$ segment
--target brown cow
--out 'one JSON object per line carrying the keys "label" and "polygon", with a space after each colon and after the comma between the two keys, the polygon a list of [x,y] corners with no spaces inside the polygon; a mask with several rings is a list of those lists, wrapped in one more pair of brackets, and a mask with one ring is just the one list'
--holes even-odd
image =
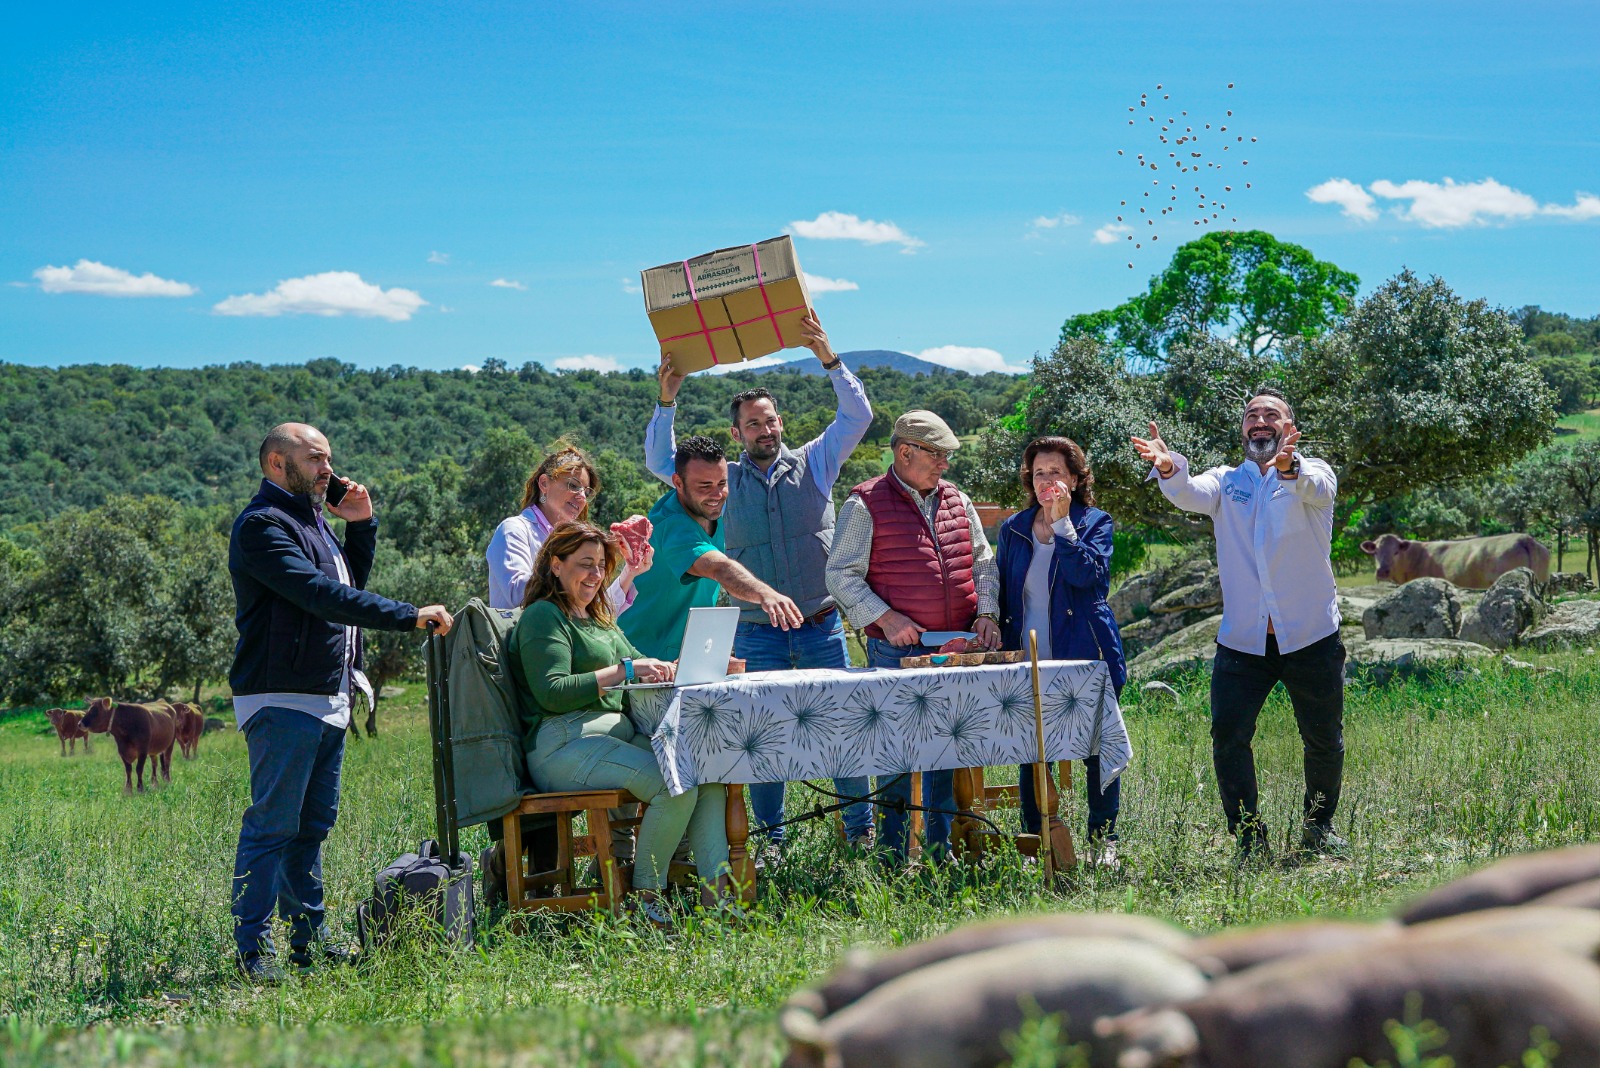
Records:
{"label": "brown cow", "polygon": [[1445,541],[1416,541],[1386,533],[1360,544],[1362,551],[1377,558],[1376,579],[1399,585],[1420,577],[1437,577],[1463,588],[1486,589],[1501,575],[1518,567],[1528,567],[1541,584],[1550,578],[1550,551],[1531,535],[1520,533]]}
{"label": "brown cow", "polygon": [[84,713],[79,711],[54,708],[47,710],[46,715],[57,733],[61,746],[61,755],[65,757],[75,753],[75,741],[80,738],[84,739],[86,755],[91,752],[90,746],[89,733],[83,729],[81,723]]}
{"label": "brown cow", "polygon": [[176,726],[174,714],[165,704],[153,705],[114,702],[108,697],[92,699],[88,704],[82,722],[84,730],[96,733],[111,733],[125,767],[125,795],[134,793],[134,764],[137,757],[139,791],[144,792],[143,775],[146,758],[151,760],[152,785],[156,784],[158,773],[170,783],[170,766]]}
{"label": "brown cow", "polygon": [[204,717],[198,705],[192,703],[172,702],[171,707],[176,718],[175,740],[185,760],[193,760],[197,754],[198,744],[204,729]]}

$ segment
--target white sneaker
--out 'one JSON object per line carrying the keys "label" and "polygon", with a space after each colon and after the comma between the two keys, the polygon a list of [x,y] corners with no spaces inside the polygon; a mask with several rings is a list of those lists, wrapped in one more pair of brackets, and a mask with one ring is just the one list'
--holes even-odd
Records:
{"label": "white sneaker", "polygon": [[1119,871],[1121,867],[1118,849],[1118,844],[1116,840],[1103,840],[1091,845],[1091,861],[1093,865],[1110,871]]}

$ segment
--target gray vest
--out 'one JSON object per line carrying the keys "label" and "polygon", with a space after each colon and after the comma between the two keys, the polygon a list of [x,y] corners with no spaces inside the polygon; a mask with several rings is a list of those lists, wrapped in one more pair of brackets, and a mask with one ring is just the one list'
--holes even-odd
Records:
{"label": "gray vest", "polygon": [[[835,527],[835,513],[831,497],[819,491],[803,457],[783,445],[767,482],[747,455],[729,467],[729,496],[722,520],[727,554],[776,590],[792,598],[807,618],[834,605],[826,587],[825,569]],[[730,598],[731,603],[741,608],[743,621],[770,622],[758,605]]]}

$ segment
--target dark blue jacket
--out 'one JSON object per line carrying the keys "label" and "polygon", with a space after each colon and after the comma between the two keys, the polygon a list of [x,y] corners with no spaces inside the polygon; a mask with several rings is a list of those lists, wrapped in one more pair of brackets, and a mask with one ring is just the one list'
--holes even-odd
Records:
{"label": "dark blue jacket", "polygon": [[[1126,680],[1126,668],[1118,627],[1107,601],[1114,524],[1107,512],[1073,501],[1068,515],[1079,536],[1076,542],[1057,535],[1049,572],[1051,653],[1054,659],[1105,660],[1114,686],[1119,694]],[[1034,550],[1032,527],[1038,508],[1037,504],[1007,519],[999,528],[997,552],[1000,581],[1000,613],[1004,649],[1027,649],[1024,628],[1024,584]]]}
{"label": "dark blue jacket", "polygon": [[[343,674],[345,625],[402,631],[416,627],[417,608],[363,590],[375,557],[377,520],[347,524],[343,553],[353,586],[340,583],[334,553],[318,526],[318,513],[308,496],[290,493],[264,478],[258,493],[235,520],[230,539],[229,568],[236,599],[236,625],[239,635],[229,680],[233,694],[283,693],[336,694]],[[362,665],[362,643],[357,635],[356,666]]]}

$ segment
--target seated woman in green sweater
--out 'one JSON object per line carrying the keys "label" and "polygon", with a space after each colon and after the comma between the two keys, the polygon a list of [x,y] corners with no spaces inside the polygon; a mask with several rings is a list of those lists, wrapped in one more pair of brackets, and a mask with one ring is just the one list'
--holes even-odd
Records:
{"label": "seated woman in green sweater", "polygon": [[725,831],[725,787],[710,783],[671,797],[647,737],[635,730],[624,708],[627,692],[610,689],[625,681],[629,661],[636,681],[671,681],[674,664],[641,656],[617,626],[605,589],[621,565],[622,547],[614,536],[589,522],[563,523],[552,530],[539,553],[526,588],[523,612],[508,638],[513,678],[529,700],[524,747],[531,777],[539,790],[624,789],[649,805],[639,830],[633,883],[636,911],[658,927],[672,923],[659,903],[672,855],[687,828],[707,904],[713,904],[726,889],[728,848]]}

